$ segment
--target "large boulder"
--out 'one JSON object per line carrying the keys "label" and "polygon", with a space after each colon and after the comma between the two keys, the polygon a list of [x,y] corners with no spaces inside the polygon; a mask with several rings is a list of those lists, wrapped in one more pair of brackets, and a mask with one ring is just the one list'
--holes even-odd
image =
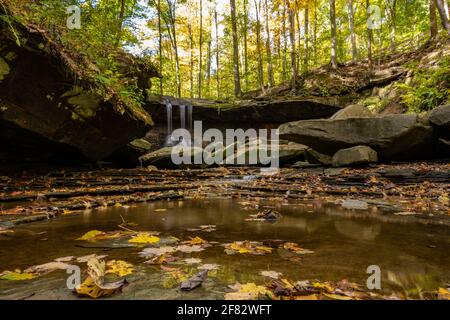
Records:
{"label": "large boulder", "polygon": [[[159,168],[174,168],[180,166],[188,166],[201,165],[195,163],[195,157],[203,153],[203,149],[198,147],[183,147],[179,145],[172,147],[164,147],[158,150],[151,152],[139,157],[140,164],[146,166],[150,165],[155,166]],[[184,156],[186,161],[179,162],[181,163],[176,163],[177,159],[173,158],[177,154],[180,158]]]}
{"label": "large boulder", "polygon": [[307,145],[317,151],[329,155],[334,155],[338,150],[360,145],[365,145],[370,147],[378,153],[379,158],[384,160],[397,159],[406,159],[430,156],[430,148],[433,144],[433,128],[417,115],[411,114],[400,114],[398,115],[389,115],[380,117],[366,118],[352,118],[336,120],[327,119],[323,120],[311,120],[292,122],[284,124],[279,127],[279,132],[280,138]]}
{"label": "large boulder", "polygon": [[444,105],[437,107],[431,111],[430,112],[428,116],[428,120],[433,126],[437,127],[437,131],[440,136],[443,136],[447,138],[450,138],[450,104],[446,104],[448,105]]}
{"label": "large boulder", "polygon": [[377,162],[378,160],[377,152],[371,148],[366,146],[358,146],[349,148],[345,149],[342,149],[336,152],[332,158],[332,163],[334,167],[348,166],[357,165],[367,164]]}
{"label": "large boulder", "polygon": [[336,120],[337,119],[344,119],[356,117],[372,117],[373,115],[371,111],[369,109],[362,105],[357,104],[353,104],[346,107],[334,114],[330,119]]}

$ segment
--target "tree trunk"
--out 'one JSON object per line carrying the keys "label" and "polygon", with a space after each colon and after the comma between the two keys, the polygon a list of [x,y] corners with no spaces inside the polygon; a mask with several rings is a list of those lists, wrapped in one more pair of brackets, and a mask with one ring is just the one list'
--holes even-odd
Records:
{"label": "tree trunk", "polygon": [[[207,51],[207,93],[208,97],[210,97],[210,93],[211,75],[211,52],[212,32],[212,20],[210,17],[209,21],[209,33]],[[211,17],[212,16],[211,11],[209,15]]]}
{"label": "tree trunk", "polygon": [[236,5],[235,0],[230,0],[231,14],[232,29],[233,47],[233,60],[234,82],[234,93],[236,97],[242,96],[241,95],[240,79],[239,66],[239,56],[238,39],[237,32],[236,9]]}
{"label": "tree trunk", "polygon": [[248,39],[247,41],[248,33],[248,0],[244,0],[244,27],[243,31],[244,45],[244,75],[245,87],[245,91],[249,91],[248,74]]}
{"label": "tree trunk", "polygon": [[260,13],[259,15],[260,9],[260,1],[258,6],[258,4],[256,0],[255,0],[255,4],[256,24],[256,41],[258,56],[258,79],[260,88],[264,91],[264,84],[263,63],[262,54],[261,37],[261,32]]}
{"label": "tree trunk", "polygon": [[347,0],[348,13],[349,17],[349,22],[350,34],[351,44],[352,60],[356,60],[357,58],[357,51],[356,36],[354,26],[354,17],[353,0]]}
{"label": "tree trunk", "polygon": [[218,23],[217,12],[216,8],[214,12],[215,27],[215,31],[216,51],[216,85],[217,95],[217,99],[220,99],[220,61],[219,50],[218,31]]}
{"label": "tree trunk", "polygon": [[[369,68],[371,71],[373,67],[372,54],[372,31],[368,23],[367,28],[367,38],[368,56]],[[369,21],[369,16],[368,9],[370,5],[370,1],[368,0],[366,0],[366,11],[367,21]]]}
{"label": "tree trunk", "polygon": [[265,0],[265,17],[266,37],[266,46],[267,58],[268,70],[267,68],[268,76],[268,81],[269,87],[275,86],[274,85],[274,79],[272,61],[271,48],[270,39],[269,18],[269,13],[268,2],[269,1]]}
{"label": "tree trunk", "polygon": [[202,98],[202,56],[203,36],[203,12],[202,14],[203,8],[203,0],[199,0],[200,21],[199,22],[200,26],[199,27],[199,61],[198,82],[198,98]]}
{"label": "tree trunk", "polygon": [[191,23],[188,23],[187,28],[188,26],[188,35],[190,43],[190,58],[189,62],[190,82],[190,97],[194,99],[194,63],[193,59],[194,43],[193,39],[192,28]]}
{"label": "tree trunk", "polygon": [[437,35],[438,31],[437,17],[436,14],[436,7],[435,0],[429,0],[429,7],[430,27],[430,37],[431,39],[435,39]]}
{"label": "tree trunk", "polygon": [[[163,64],[162,55],[162,35],[161,16],[161,0],[158,0],[157,4],[158,16],[158,32],[159,36],[158,40],[159,52],[159,66],[160,74],[162,75]],[[163,95],[163,78],[161,77],[159,82],[160,86],[160,95]]]}
{"label": "tree trunk", "polygon": [[287,1],[288,10],[289,22],[290,39],[291,45],[291,66],[292,70],[291,85],[291,89],[295,91],[297,79],[297,66],[295,44],[295,15],[294,8],[291,7]]}
{"label": "tree trunk", "polygon": [[445,8],[444,1],[442,0],[435,0],[436,2],[436,6],[438,10],[441,20],[442,25],[447,32],[448,35],[450,35],[450,24],[449,20],[447,16],[447,11]]}
{"label": "tree trunk", "polygon": [[337,46],[336,31],[336,27],[335,6],[335,0],[329,0],[330,8],[330,15],[331,35],[331,65],[333,69],[337,69],[337,56],[336,58],[337,52]]}
{"label": "tree trunk", "polygon": [[304,60],[304,65],[305,69],[303,70],[307,71],[308,70],[309,60],[309,10],[308,5],[305,9],[304,13],[304,17],[305,21],[304,20],[305,37],[305,41]]}
{"label": "tree trunk", "polygon": [[283,7],[282,22],[283,42],[283,48],[282,67],[282,80],[285,81],[287,77],[286,78],[287,68],[287,39],[286,30],[287,32],[286,23],[286,6],[284,3]]}
{"label": "tree trunk", "polygon": [[116,40],[115,47],[117,48],[120,44],[121,39],[122,35],[122,31],[124,18],[125,14],[125,1],[127,0],[119,0],[120,8],[120,10],[118,20]]}

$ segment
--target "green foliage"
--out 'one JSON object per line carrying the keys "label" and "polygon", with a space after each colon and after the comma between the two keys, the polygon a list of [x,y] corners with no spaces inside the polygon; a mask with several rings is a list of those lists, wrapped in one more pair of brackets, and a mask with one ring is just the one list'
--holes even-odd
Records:
{"label": "green foliage", "polygon": [[401,96],[403,102],[408,108],[409,112],[421,112],[428,111],[448,100],[450,96],[450,91],[449,87],[450,81],[450,57],[447,56],[439,60],[436,66],[431,68],[420,67],[417,63],[412,63],[408,66],[413,70],[414,74],[412,81],[405,83],[397,84],[397,87],[405,92]]}

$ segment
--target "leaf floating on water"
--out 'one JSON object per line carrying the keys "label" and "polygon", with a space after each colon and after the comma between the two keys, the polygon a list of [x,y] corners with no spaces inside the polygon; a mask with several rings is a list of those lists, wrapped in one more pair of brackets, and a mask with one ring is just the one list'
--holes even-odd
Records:
{"label": "leaf floating on water", "polygon": [[172,253],[176,251],[176,247],[164,246],[163,247],[155,248],[146,248],[142,250],[139,254],[142,257],[158,256],[163,255],[168,253]]}
{"label": "leaf floating on water", "polygon": [[216,225],[200,225],[199,227],[195,228],[189,228],[186,230],[190,231],[194,231],[211,232],[216,231]]}
{"label": "leaf floating on water", "polygon": [[86,296],[95,299],[105,296],[109,296],[121,291],[122,288],[127,284],[126,280],[122,280],[100,286],[90,277],[87,277],[83,283],[78,286],[75,290],[78,295],[82,296]]}
{"label": "leaf floating on water", "polygon": [[114,274],[120,277],[122,277],[130,274],[134,272],[134,267],[132,264],[122,260],[111,260],[107,262],[106,267],[106,274]]}
{"label": "leaf floating on water", "polygon": [[220,265],[216,264],[203,264],[198,267],[199,270],[205,270],[209,271],[218,270],[220,267]]}
{"label": "leaf floating on water", "polygon": [[184,291],[189,291],[194,289],[201,285],[206,279],[208,274],[208,270],[203,270],[192,277],[185,281],[180,284],[180,289]]}
{"label": "leaf floating on water", "polygon": [[248,300],[252,300],[257,299],[261,296],[265,296],[265,295],[269,294],[269,290],[266,287],[257,285],[254,283],[249,283],[243,284],[237,283],[229,287],[236,292],[226,293],[225,296],[225,300],[241,300],[243,299]]}
{"label": "leaf floating on water", "polygon": [[259,273],[263,276],[268,277],[273,279],[277,279],[281,277],[282,273],[275,271],[262,271]]}
{"label": "leaf floating on water", "polygon": [[235,242],[227,244],[225,244],[225,252],[229,255],[233,255],[238,253],[240,254],[244,254],[263,255],[268,253],[272,253],[273,248],[265,246],[260,242],[246,241],[235,241]]}
{"label": "leaf floating on water", "polygon": [[281,247],[286,250],[293,252],[297,254],[306,254],[313,253],[315,252],[307,249],[300,248],[298,244],[291,242],[285,242]]}
{"label": "leaf floating on water", "polygon": [[57,270],[65,270],[70,266],[67,263],[54,261],[55,262],[51,262],[43,264],[30,267],[24,270],[24,272],[29,273],[45,274]]}
{"label": "leaf floating on water", "polygon": [[92,259],[99,259],[99,260],[104,258],[108,256],[107,255],[102,255],[92,254],[80,257],[79,257],[75,260],[80,263],[85,263]]}
{"label": "leaf floating on water", "polygon": [[125,231],[121,230],[109,232],[104,232],[97,230],[91,230],[83,235],[82,237],[75,239],[77,240],[81,240],[93,242],[101,240],[114,239],[120,238],[131,234],[131,232],[129,231]]}
{"label": "leaf floating on water", "polygon": [[74,256],[68,256],[66,257],[61,257],[54,260],[54,261],[59,262],[69,262],[73,260],[74,258]]}
{"label": "leaf floating on water", "polygon": [[180,245],[176,247],[176,251],[179,251],[185,253],[199,252],[205,250],[202,246],[198,245],[191,245],[193,246],[185,245]]}
{"label": "leaf floating on water", "polygon": [[37,274],[22,272],[19,270],[15,270],[17,271],[5,271],[1,273],[0,274],[0,280],[5,280],[18,281],[29,280],[33,279],[37,277]]}
{"label": "leaf floating on water", "polygon": [[198,264],[202,262],[202,259],[196,258],[188,258],[183,260],[186,264],[190,265],[191,264]]}
{"label": "leaf floating on water", "polygon": [[450,290],[445,288],[439,288],[438,293],[438,299],[446,300],[450,300]]}
{"label": "leaf floating on water", "polygon": [[156,243],[160,241],[160,238],[156,236],[149,232],[141,232],[139,233],[131,238],[131,239],[127,241],[131,243],[146,244],[152,244]]}
{"label": "leaf floating on water", "polygon": [[195,237],[189,237],[190,239],[191,240],[183,241],[182,244],[194,246],[195,245],[207,245],[208,243],[207,241],[197,236]]}

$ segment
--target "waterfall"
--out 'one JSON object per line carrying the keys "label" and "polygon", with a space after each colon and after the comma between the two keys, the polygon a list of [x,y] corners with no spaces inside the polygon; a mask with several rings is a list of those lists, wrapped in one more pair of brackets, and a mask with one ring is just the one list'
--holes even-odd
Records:
{"label": "waterfall", "polygon": [[167,116],[167,134],[170,136],[172,132],[172,105],[169,101],[165,101]]}
{"label": "waterfall", "polygon": [[192,130],[193,124],[192,111],[193,113],[193,107],[192,105],[188,105],[187,108],[187,128],[188,130]]}
{"label": "waterfall", "polygon": [[169,100],[164,100],[164,103],[166,107],[167,121],[167,134],[165,146],[170,145],[171,141],[172,127],[173,127],[172,120],[172,105]]}
{"label": "waterfall", "polygon": [[185,123],[186,118],[185,120],[186,112],[186,107],[185,105],[181,105],[179,106],[180,112],[180,128],[185,128],[185,124],[186,122]]}

